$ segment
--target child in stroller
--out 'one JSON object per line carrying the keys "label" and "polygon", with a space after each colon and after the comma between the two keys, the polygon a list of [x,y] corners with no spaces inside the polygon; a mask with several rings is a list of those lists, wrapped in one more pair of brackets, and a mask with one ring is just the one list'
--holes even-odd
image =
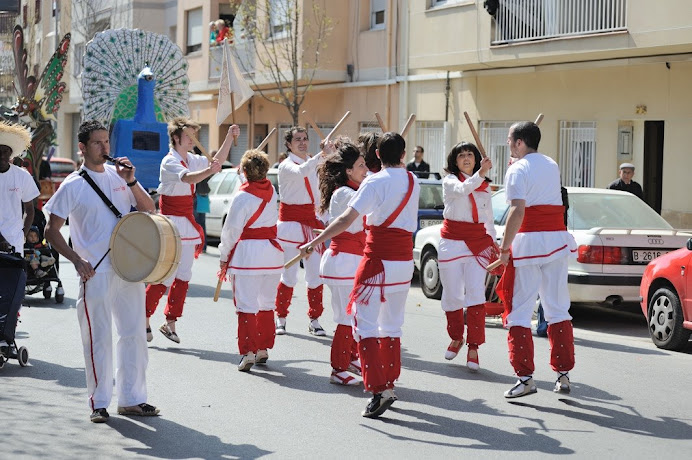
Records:
{"label": "child in stroller", "polygon": [[50,282],[57,282],[57,287],[55,293],[56,304],[64,302],[64,290],[58,274],[59,267],[58,260],[58,254],[52,248],[43,238],[43,232],[46,223],[42,211],[37,211],[35,215],[34,224],[29,230],[24,248],[24,257],[27,262],[26,296],[42,291],[45,299],[50,299],[53,290]]}

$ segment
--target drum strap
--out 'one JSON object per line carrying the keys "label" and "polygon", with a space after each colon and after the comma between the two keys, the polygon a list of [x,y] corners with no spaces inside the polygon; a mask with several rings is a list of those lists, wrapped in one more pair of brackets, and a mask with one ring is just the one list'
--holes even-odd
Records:
{"label": "drum strap", "polygon": [[108,207],[115,215],[118,219],[122,218],[122,214],[102,191],[98,186],[88,174],[85,169],[81,169],[79,173],[94,190]]}

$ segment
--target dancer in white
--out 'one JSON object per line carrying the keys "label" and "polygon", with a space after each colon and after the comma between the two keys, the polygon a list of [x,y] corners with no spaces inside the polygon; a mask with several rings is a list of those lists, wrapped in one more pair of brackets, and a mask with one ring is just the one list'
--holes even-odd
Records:
{"label": "dancer in white", "polygon": [[[115,321],[117,336],[115,384],[118,397],[118,414],[148,416],[159,414],[159,409],[147,404],[146,371],[148,360],[145,330],[144,299],[144,284],[128,282],[122,279],[113,271],[108,254],[110,237],[119,219],[87,181],[91,179],[121,215],[128,214],[133,205],[138,211],[155,212],[154,204],[148,193],[137,182],[134,168],[106,165],[106,157],[110,151],[108,131],[99,121],[87,121],[80,125],[78,137],[84,163],[80,171],[69,175],[44,208],[50,214],[44,235],[57,251],[73,263],[81,280],[77,311],[81,332],[92,423],[106,422],[109,417],[107,410],[112,398],[113,384],[112,322]],[[68,245],[60,231],[68,216],[73,249]],[[128,159],[124,157],[117,159],[120,164],[132,166]]]}
{"label": "dancer in white", "polygon": [[490,159],[482,158],[475,144],[460,142],[449,152],[447,159],[446,176],[443,180],[444,219],[439,246],[439,265],[441,282],[443,286],[441,304],[447,318],[447,331],[452,340],[445,354],[445,359],[455,359],[464,342],[464,311],[466,315],[468,352],[467,357],[467,367],[476,372],[479,368],[478,347],[485,342],[485,267],[498,257],[489,187],[489,180],[486,176],[492,166]]}

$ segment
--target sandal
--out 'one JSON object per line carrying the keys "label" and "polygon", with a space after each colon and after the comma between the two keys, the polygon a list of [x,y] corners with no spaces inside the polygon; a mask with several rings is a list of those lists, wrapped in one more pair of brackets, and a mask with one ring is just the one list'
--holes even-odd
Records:
{"label": "sandal", "polygon": [[139,416],[156,416],[160,413],[160,409],[146,403],[142,403],[136,406],[124,407],[118,407],[118,415]]}

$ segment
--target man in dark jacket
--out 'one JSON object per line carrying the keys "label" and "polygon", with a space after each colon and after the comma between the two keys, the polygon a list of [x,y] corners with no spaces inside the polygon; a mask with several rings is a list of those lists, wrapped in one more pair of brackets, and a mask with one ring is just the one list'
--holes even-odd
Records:
{"label": "man in dark jacket", "polygon": [[625,191],[634,194],[642,200],[644,199],[642,188],[638,183],[632,180],[635,168],[632,163],[621,163],[619,170],[619,179],[610,183],[607,188],[609,189]]}
{"label": "man in dark jacket", "polygon": [[415,172],[419,172],[418,177],[423,178],[428,178],[429,174],[419,174],[422,173],[429,173],[430,167],[428,163],[423,160],[423,156],[424,150],[422,146],[416,146],[414,153],[414,159],[407,163],[406,168],[409,171]]}

